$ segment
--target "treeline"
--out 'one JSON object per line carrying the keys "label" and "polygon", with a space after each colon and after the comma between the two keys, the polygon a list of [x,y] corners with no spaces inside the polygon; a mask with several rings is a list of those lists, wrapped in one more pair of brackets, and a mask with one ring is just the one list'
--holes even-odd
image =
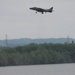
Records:
{"label": "treeline", "polygon": [[6,47],[4,47],[0,48],[0,66],[4,66],[17,65],[25,65],[40,64],[50,64],[65,63],[75,63],[75,44],[45,44],[47,43],[43,44],[33,44],[35,43],[23,46],[19,46],[14,48]]}

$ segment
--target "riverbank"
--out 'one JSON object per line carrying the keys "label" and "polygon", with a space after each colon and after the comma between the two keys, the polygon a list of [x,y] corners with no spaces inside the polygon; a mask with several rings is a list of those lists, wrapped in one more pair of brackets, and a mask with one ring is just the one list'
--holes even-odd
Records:
{"label": "riverbank", "polygon": [[44,43],[46,44],[31,44],[24,46],[20,46],[12,48],[8,47],[2,48],[0,48],[0,66],[10,66],[25,65],[29,65],[44,64],[52,64],[67,63],[75,63],[75,44],[48,44]]}

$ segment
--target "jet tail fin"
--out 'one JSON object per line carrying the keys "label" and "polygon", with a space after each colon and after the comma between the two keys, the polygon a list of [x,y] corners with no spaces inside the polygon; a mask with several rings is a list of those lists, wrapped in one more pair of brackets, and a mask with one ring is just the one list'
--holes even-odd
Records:
{"label": "jet tail fin", "polygon": [[52,12],[53,11],[53,7],[52,6],[49,10],[49,12]]}

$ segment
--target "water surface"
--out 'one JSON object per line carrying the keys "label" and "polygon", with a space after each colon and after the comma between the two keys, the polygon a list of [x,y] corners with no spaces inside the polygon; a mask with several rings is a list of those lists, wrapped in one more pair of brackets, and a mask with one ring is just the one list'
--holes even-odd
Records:
{"label": "water surface", "polygon": [[53,64],[55,65],[51,64],[53,65],[37,65],[23,66],[14,66],[4,67],[0,67],[0,75],[75,75],[75,64]]}

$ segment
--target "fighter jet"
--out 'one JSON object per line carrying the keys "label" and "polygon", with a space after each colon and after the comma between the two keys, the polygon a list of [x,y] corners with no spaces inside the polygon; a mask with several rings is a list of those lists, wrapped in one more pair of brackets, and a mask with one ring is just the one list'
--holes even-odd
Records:
{"label": "fighter jet", "polygon": [[35,7],[33,7],[29,9],[34,10],[37,12],[35,13],[40,12],[43,14],[45,11],[45,13],[48,12],[52,13],[53,11],[53,7],[49,8],[51,9],[46,9]]}

